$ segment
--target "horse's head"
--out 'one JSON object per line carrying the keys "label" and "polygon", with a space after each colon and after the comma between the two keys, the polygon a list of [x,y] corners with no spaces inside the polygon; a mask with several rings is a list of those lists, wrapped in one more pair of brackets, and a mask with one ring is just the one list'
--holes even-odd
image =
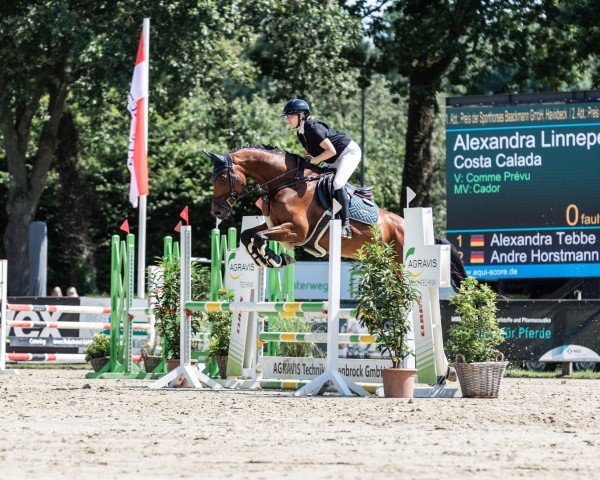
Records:
{"label": "horse's head", "polygon": [[239,194],[243,191],[246,186],[246,178],[241,172],[237,171],[230,154],[217,155],[211,152],[203,151],[212,160],[213,164],[212,180],[213,182],[213,198],[211,208],[211,214],[217,218],[222,219],[228,218],[237,200]]}

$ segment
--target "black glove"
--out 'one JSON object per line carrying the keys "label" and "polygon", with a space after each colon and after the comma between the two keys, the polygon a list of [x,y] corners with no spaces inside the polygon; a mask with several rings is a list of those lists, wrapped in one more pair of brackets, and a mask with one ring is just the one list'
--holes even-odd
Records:
{"label": "black glove", "polygon": [[305,155],[303,161],[304,159],[303,167],[306,168],[310,168],[312,165],[311,161],[313,158],[313,157],[309,155]]}

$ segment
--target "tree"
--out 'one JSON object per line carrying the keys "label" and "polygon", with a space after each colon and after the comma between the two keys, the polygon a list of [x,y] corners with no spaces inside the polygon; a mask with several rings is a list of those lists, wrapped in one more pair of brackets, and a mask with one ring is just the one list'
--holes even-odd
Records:
{"label": "tree", "polygon": [[562,4],[559,19],[565,25],[570,25],[569,30],[573,31],[576,41],[576,49],[577,53],[581,58],[589,61],[591,66],[591,76],[592,84],[591,88],[599,88],[600,84],[600,55],[598,49],[598,45],[600,41],[600,2],[593,0],[573,0]]}
{"label": "tree", "polygon": [[374,19],[372,32],[376,46],[382,51],[381,71],[400,75],[399,88],[408,93],[408,120],[406,136],[406,150],[400,204],[405,206],[407,185],[417,193],[413,206],[430,204],[431,185],[436,165],[433,149],[434,124],[439,112],[437,97],[444,87],[465,93],[480,89],[488,71],[498,71],[505,67],[505,74],[497,88],[513,90],[524,86],[529,89],[551,88],[564,85],[573,78],[575,60],[571,53],[572,37],[562,24],[556,21],[556,2],[549,0],[534,2],[527,0],[396,0],[386,10],[384,16]]}
{"label": "tree", "polygon": [[102,108],[104,91],[113,87],[122,92],[127,92],[142,19],[146,15],[153,19],[153,44],[158,54],[152,56],[153,103],[159,108],[174,108],[179,100],[200,84],[215,91],[220,88],[222,76],[242,82],[250,69],[222,36],[236,33],[236,2],[221,3],[190,1],[157,1],[140,8],[137,2],[86,1],[74,3],[67,0],[58,0],[51,2],[15,1],[4,7],[0,27],[0,121],[10,180],[7,207],[8,221],[4,236],[4,242],[9,265],[9,294],[25,293],[28,275],[27,254],[27,229],[36,214],[54,156],[60,120],[71,97],[76,94],[87,99],[90,103],[79,102],[83,108]]}
{"label": "tree", "polygon": [[272,97],[279,100],[286,98],[298,97],[312,100],[313,96],[325,93],[342,94],[356,89],[357,70],[350,68],[349,56],[359,47],[362,35],[359,21],[339,6],[337,2],[318,0],[307,0],[300,2],[293,0],[260,0],[255,2],[247,2],[246,13],[255,24],[257,39],[251,50],[251,58],[257,64],[268,83],[267,88]]}

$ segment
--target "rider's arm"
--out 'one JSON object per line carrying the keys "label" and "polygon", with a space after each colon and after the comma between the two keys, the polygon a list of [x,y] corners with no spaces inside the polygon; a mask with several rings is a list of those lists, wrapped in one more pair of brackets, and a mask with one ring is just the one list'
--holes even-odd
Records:
{"label": "rider's arm", "polygon": [[312,158],[311,161],[312,164],[316,165],[331,158],[336,155],[336,150],[331,141],[326,137],[320,144],[320,146],[324,151],[317,156]]}

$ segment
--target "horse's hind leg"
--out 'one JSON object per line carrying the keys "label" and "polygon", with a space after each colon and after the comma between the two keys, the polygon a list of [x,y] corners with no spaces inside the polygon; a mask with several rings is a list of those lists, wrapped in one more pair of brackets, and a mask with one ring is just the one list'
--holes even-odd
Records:
{"label": "horse's hind leg", "polygon": [[291,223],[288,223],[270,228],[265,224],[243,231],[240,235],[240,240],[254,260],[259,266],[271,268],[279,268],[296,262],[291,256],[285,253],[277,254],[268,246],[268,241],[271,240],[282,242],[289,242],[294,241],[298,236],[292,232],[294,227]]}

